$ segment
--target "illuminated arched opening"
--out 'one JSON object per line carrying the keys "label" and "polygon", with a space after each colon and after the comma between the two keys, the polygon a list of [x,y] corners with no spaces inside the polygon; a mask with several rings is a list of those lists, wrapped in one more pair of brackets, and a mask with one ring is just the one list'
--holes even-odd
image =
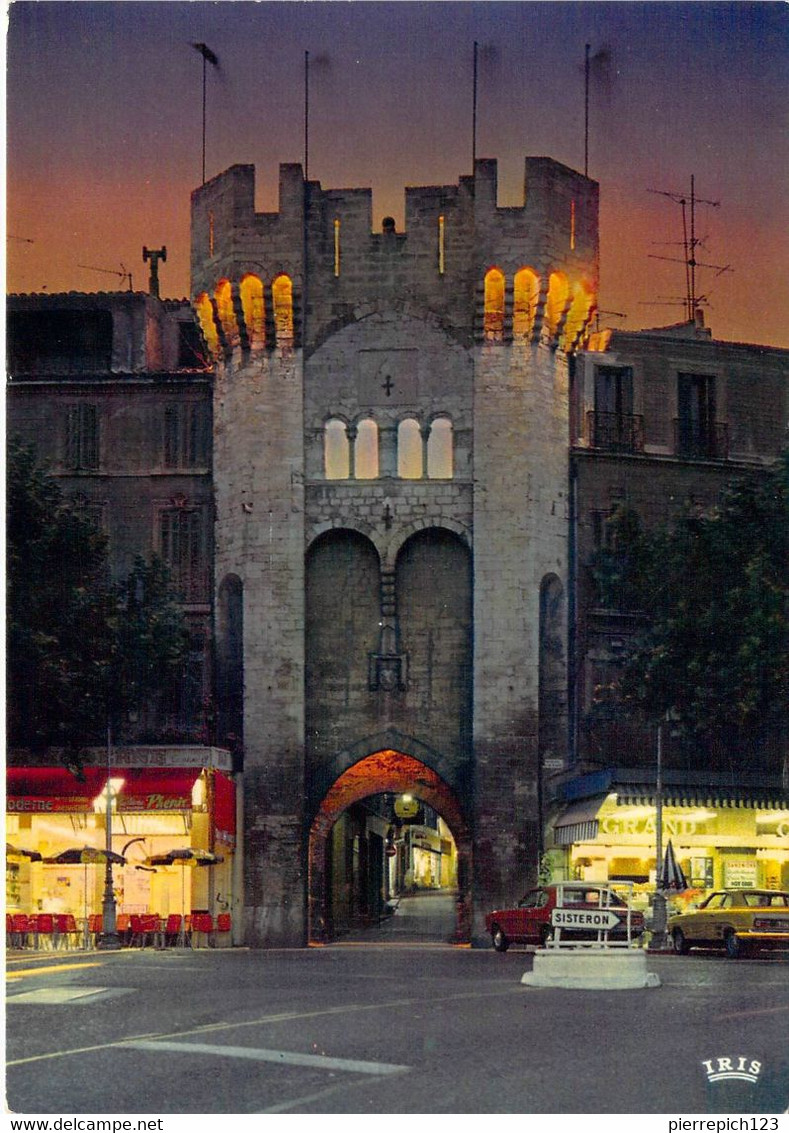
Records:
{"label": "illuminated arched opening", "polygon": [[276,338],[277,344],[292,343],[294,335],[292,281],[287,275],[281,274],[275,278],[272,284],[272,297]]}
{"label": "illuminated arched opening", "polygon": [[559,271],[551,273],[549,280],[549,286],[545,314],[545,327],[549,338],[554,339],[557,333],[560,321],[568,300],[570,292],[569,281],[565,273]]}
{"label": "illuminated arched opening", "polygon": [[373,419],[364,419],[358,424],[355,442],[354,465],[356,479],[376,479],[379,474],[378,426]]}
{"label": "illuminated arched opening", "polygon": [[215,292],[218,316],[226,339],[231,344],[238,336],[238,326],[233,305],[232,286],[230,280],[224,279],[218,283]]}
{"label": "illuminated arched opening", "polygon": [[331,937],[329,866],[327,851],[332,828],[344,812],[356,803],[380,794],[410,795],[431,807],[450,828],[457,850],[457,917],[454,940],[468,944],[471,930],[471,877],[472,845],[470,831],[454,794],[441,777],[423,762],[400,751],[388,749],[376,752],[358,761],[339,776],[322,800],[311,826],[309,844],[309,939],[316,943]]}
{"label": "illuminated arched opening", "polygon": [[324,434],[324,469],[326,479],[348,479],[350,474],[350,454],[348,434],[345,422],[339,419],[331,419],[326,424]]}
{"label": "illuminated arched opening", "polygon": [[265,345],[265,310],[263,286],[262,281],[255,275],[250,273],[243,276],[240,285],[240,298],[250,346],[254,350]]}
{"label": "illuminated arched opening", "polygon": [[432,479],[450,479],[453,475],[453,432],[451,420],[441,417],[433,420],[431,424],[427,448],[427,469],[428,477]]}
{"label": "illuminated arched opening", "polygon": [[524,268],[517,272],[514,278],[513,337],[530,337],[533,332],[540,285],[539,276],[531,268]]}
{"label": "illuminated arched opening", "polygon": [[484,293],[484,336],[486,340],[499,341],[503,339],[505,299],[505,276],[498,268],[491,268],[485,276]]}
{"label": "illuminated arched opening", "polygon": [[565,349],[571,349],[586,326],[591,316],[594,300],[594,293],[592,284],[585,280],[580,280],[573,287],[573,299],[567,317],[563,337],[563,345]]}
{"label": "illuminated arched opening", "polygon": [[398,428],[397,446],[398,476],[402,478],[413,479],[421,479],[423,472],[423,459],[421,430],[417,421],[412,418],[406,418],[399,423]]}
{"label": "illuminated arched opening", "polygon": [[202,292],[195,299],[193,305],[204,338],[209,350],[213,357],[217,357],[220,353],[220,345],[211,300],[207,293]]}

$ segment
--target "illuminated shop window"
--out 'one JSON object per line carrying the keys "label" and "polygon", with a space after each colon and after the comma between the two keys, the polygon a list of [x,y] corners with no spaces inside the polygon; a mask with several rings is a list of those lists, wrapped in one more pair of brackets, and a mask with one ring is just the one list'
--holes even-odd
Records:
{"label": "illuminated shop window", "polygon": [[294,335],[292,280],[286,275],[282,274],[276,277],[272,284],[272,294],[276,339],[278,345],[292,342]]}
{"label": "illuminated shop window", "polygon": [[418,422],[412,418],[407,418],[400,422],[398,426],[397,444],[398,476],[402,478],[413,479],[421,479],[423,468],[422,437]]}
{"label": "illuminated shop window", "polygon": [[222,279],[215,289],[215,297],[219,319],[226,338],[230,343],[238,337],[238,326],[233,306],[232,287],[230,280]]}
{"label": "illuminated shop window", "polygon": [[243,314],[250,345],[253,349],[264,346],[265,340],[265,307],[262,281],[253,274],[247,274],[242,279],[240,285],[240,295]]}
{"label": "illuminated shop window", "polygon": [[550,276],[545,315],[545,326],[550,338],[555,338],[560,320],[569,296],[569,282],[567,276],[562,272],[553,272]]}
{"label": "illuminated shop window", "polygon": [[533,332],[540,285],[538,275],[531,268],[524,268],[515,274],[514,281],[513,332],[514,337],[530,337]]}
{"label": "illuminated shop window", "polygon": [[210,298],[207,293],[202,292],[195,299],[193,304],[204,339],[212,355],[216,357],[220,352],[218,334],[214,320],[213,309]]}
{"label": "illuminated shop window", "polygon": [[347,479],[350,474],[350,457],[348,433],[345,422],[339,419],[332,419],[327,422],[324,433],[324,467],[326,479]]}
{"label": "illuminated shop window", "polygon": [[505,280],[504,275],[498,268],[491,268],[485,276],[484,299],[484,338],[491,341],[502,341],[503,333],[505,298]]}
{"label": "illuminated shop window", "polygon": [[356,479],[376,479],[379,474],[378,429],[375,421],[371,419],[363,419],[358,425],[355,443],[355,458],[354,462]]}
{"label": "illuminated shop window", "polygon": [[450,479],[453,475],[453,431],[451,422],[446,418],[437,418],[431,424],[427,448],[427,465],[428,477],[432,479]]}

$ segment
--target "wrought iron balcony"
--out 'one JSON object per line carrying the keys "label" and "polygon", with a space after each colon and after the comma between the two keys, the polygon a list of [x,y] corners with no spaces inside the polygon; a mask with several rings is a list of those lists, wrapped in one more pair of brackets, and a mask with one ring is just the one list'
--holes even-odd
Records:
{"label": "wrought iron balcony", "polygon": [[728,423],[719,422],[699,423],[679,418],[673,420],[674,430],[674,447],[677,455],[694,459],[715,460],[725,460],[728,456]]}
{"label": "wrought iron balcony", "polygon": [[643,416],[639,415],[592,411],[588,411],[587,416],[588,434],[591,447],[603,450],[636,453],[644,452]]}

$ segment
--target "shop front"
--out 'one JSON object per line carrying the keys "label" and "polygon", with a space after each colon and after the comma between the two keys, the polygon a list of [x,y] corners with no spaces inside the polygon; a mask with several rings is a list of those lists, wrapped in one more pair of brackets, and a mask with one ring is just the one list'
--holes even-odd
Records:
{"label": "shop front", "polygon": [[[764,783],[752,787],[690,782],[681,773],[671,773],[662,795],[662,847],[671,839],[675,855],[691,888],[685,898],[697,901],[715,888],[754,888],[789,890],[789,796],[776,784]],[[554,875],[579,880],[633,882],[637,896],[654,892],[656,876],[657,828],[657,799],[654,787],[637,780],[644,776],[611,771],[583,777],[564,786],[566,795],[576,796],[554,814],[549,833],[550,859]]]}
{"label": "shop front", "polygon": [[[62,766],[11,766],[7,772],[7,811],[6,910],[12,914],[71,914],[81,923],[101,913],[105,874],[104,862],[83,850],[105,851],[109,821],[112,850],[126,860],[112,869],[118,917],[153,913],[165,919],[172,914],[208,913],[214,916],[233,911],[236,841],[236,791],[229,754],[217,748],[129,748],[113,751],[109,769],[105,752],[89,751],[78,774]],[[210,853],[216,865],[186,869],[183,864],[152,865],[150,860],[186,848]]]}

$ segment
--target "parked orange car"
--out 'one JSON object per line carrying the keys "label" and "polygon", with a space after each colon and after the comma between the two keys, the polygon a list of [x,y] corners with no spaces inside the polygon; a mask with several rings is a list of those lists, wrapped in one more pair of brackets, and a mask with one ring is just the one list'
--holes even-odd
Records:
{"label": "parked orange car", "polygon": [[741,889],[715,891],[696,909],[669,917],[668,932],[672,939],[675,952],[685,954],[693,947],[724,947],[729,958],[736,958],[748,952],[760,949],[789,948],[789,893],[782,891]]}

